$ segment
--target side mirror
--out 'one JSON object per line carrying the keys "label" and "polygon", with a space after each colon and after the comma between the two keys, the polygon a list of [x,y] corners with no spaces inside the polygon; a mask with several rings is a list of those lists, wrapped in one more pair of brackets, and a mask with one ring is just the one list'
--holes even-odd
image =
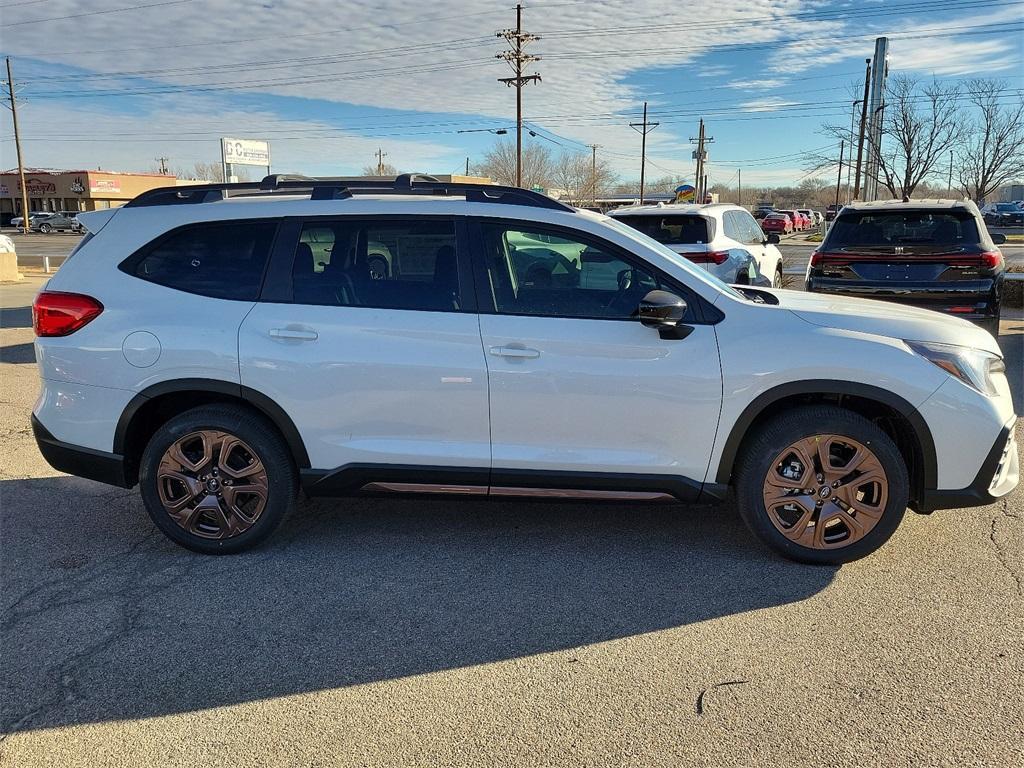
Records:
{"label": "side mirror", "polygon": [[772,244],[776,245],[780,243],[780,236],[776,233],[771,233],[767,235],[766,244]]}
{"label": "side mirror", "polygon": [[687,305],[684,299],[670,292],[661,290],[652,290],[644,296],[640,303],[638,310],[638,317],[643,325],[658,330],[661,338],[666,339],[683,339],[694,329],[690,326],[682,325],[687,309]]}
{"label": "side mirror", "polygon": [[1006,235],[1001,233],[997,233],[991,235],[992,240],[995,245],[1002,245],[1006,243]]}

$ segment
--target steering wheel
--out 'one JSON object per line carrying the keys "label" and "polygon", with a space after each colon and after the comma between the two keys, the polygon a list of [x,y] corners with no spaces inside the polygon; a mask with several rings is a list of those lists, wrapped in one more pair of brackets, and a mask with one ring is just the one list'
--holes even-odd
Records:
{"label": "steering wheel", "polygon": [[617,282],[618,288],[604,307],[605,314],[608,314],[632,288],[634,276],[632,267],[617,272]]}

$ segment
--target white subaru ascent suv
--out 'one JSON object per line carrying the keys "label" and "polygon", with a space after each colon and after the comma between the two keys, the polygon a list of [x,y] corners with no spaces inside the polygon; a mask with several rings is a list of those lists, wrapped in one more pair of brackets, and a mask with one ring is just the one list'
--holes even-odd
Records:
{"label": "white subaru ascent suv", "polygon": [[123,207],[80,215],[89,234],[34,301],[36,350],[43,386],[31,420],[41,453],[56,469],[123,487],[137,486],[156,525],[175,542],[202,553],[229,553],[252,547],[273,532],[301,490],[311,495],[431,493],[473,497],[530,496],[655,501],[717,500],[733,487],[743,519],[763,542],[786,557],[817,563],[847,562],[877,549],[894,531],[908,506],[919,512],[987,504],[1013,490],[1019,473],[1011,397],[999,348],[991,335],[963,320],[895,304],[726,284],[663,244],[614,219],[572,208],[531,191],[406,175],[387,183],[269,176],[261,182],[160,189],[144,193]]}

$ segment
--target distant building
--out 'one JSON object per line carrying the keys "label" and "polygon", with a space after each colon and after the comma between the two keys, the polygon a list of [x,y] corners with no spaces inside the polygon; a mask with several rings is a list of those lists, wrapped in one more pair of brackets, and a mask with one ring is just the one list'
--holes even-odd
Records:
{"label": "distant building", "polygon": [[[200,183],[196,181],[177,180],[174,176],[149,173],[127,173],[96,170],[64,170],[25,168],[25,179],[30,211],[88,211],[120,206],[144,191],[158,187]],[[0,173],[0,224],[8,225],[12,217],[22,213],[22,199],[20,179],[16,168]]]}
{"label": "distant building", "polygon": [[999,191],[999,197],[1001,202],[1008,202],[1024,200],[1024,184],[1010,184],[1002,187]]}

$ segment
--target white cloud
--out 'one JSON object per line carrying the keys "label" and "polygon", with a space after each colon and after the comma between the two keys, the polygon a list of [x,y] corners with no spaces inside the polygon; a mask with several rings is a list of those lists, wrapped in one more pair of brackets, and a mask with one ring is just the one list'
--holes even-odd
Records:
{"label": "white cloud", "polygon": [[[157,83],[201,88],[238,86],[247,95],[265,93],[389,109],[470,114],[507,121],[514,113],[513,91],[498,84],[497,78],[508,74],[506,65],[493,57],[505,44],[494,36],[495,30],[510,26],[514,19],[510,7],[485,0],[413,5],[397,0],[347,0],[340,8],[334,0],[274,1],[247,4],[241,14],[236,0],[203,0],[201,6],[192,3],[21,26],[4,34],[4,45],[11,54],[111,73],[140,71]],[[539,2],[524,9],[524,28],[543,36],[529,48],[543,58],[535,65],[544,82],[524,90],[525,118],[580,143],[599,142],[611,152],[634,153],[638,139],[626,123],[636,119],[645,94],[625,82],[639,70],[671,68],[693,62],[716,46],[772,40],[787,32],[788,26],[734,26],[751,14],[748,0],[723,0],[701,11],[701,31],[692,33],[681,14],[666,14],[663,0],[592,0],[586,3]],[[74,78],[33,83],[41,104],[46,91],[87,90],[91,85],[128,89],[153,86],[136,81]],[[178,95],[175,103],[198,127],[225,122],[225,114],[205,114],[216,94]],[[87,0],[50,0],[44,5],[26,8],[25,17],[48,18],[93,10]],[[684,135],[666,124],[648,138],[652,148],[686,143]],[[71,117],[103,111],[101,99],[68,99],[64,106]],[[774,10],[780,19],[795,18],[808,4],[802,0],[790,0]],[[699,68],[696,77],[720,77],[732,70],[728,65]],[[410,114],[397,118],[391,133],[412,131]],[[150,105],[151,122],[166,111]],[[360,132],[358,120],[346,123],[352,133]],[[241,114],[242,120],[233,133],[249,127]]]}
{"label": "white cloud", "polygon": [[772,112],[782,108],[799,104],[799,102],[785,99],[781,97],[767,97],[767,98],[748,101],[741,104],[741,108],[753,112]]}
{"label": "white cloud", "polygon": [[767,90],[781,87],[787,83],[785,79],[771,78],[759,79],[737,80],[731,81],[725,84],[727,88],[743,90]]}

